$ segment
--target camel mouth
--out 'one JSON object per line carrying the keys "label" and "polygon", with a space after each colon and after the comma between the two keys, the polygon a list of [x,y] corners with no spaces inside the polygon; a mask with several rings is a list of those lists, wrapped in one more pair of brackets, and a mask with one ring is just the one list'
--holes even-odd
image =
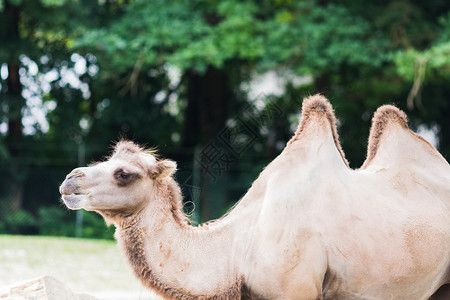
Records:
{"label": "camel mouth", "polygon": [[84,194],[80,193],[74,193],[70,194],[62,194],[62,199],[64,203],[67,207],[68,208],[72,210],[76,210],[80,209],[84,207],[89,197],[89,193]]}

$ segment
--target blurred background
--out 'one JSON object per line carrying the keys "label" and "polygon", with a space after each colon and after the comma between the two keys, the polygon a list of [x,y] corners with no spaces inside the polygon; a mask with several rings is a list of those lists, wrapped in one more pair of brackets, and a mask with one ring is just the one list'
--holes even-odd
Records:
{"label": "blurred background", "polygon": [[177,161],[179,170],[176,175],[185,196],[186,212],[198,223],[218,217],[228,210],[246,191],[266,164],[279,154],[297,126],[303,97],[320,92],[330,100],[339,119],[339,132],[344,151],[353,168],[359,168],[365,158],[371,116],[381,104],[395,104],[408,114],[411,127],[435,145],[448,160],[450,153],[450,3],[446,0],[361,1],[289,0],[218,1],[204,0],[0,0],[0,233],[14,234],[70,236],[111,239],[114,230],[106,228],[102,219],[94,213],[68,211],[60,204],[58,186],[73,168],[103,159],[117,140],[127,138],[150,147],[156,146],[162,156]]}

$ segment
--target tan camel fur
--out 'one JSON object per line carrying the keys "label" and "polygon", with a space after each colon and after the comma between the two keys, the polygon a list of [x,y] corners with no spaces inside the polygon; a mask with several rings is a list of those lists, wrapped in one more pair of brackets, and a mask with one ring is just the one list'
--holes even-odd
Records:
{"label": "tan camel fur", "polygon": [[405,113],[392,106],[384,106],[377,110],[372,121],[367,159],[360,170],[349,169],[339,142],[333,108],[324,97],[317,95],[303,100],[302,117],[297,131],[280,155],[265,168],[242,199],[226,216],[200,227],[191,226],[182,209],[182,196],[178,185],[171,176],[177,167],[174,162],[157,158],[155,154],[127,141],[119,142],[110,158],[103,162],[84,168],[77,168],[70,173],[60,187],[63,201],[71,209],[84,209],[97,212],[116,227],[116,239],[128,258],[135,273],[144,285],[167,298],[190,299],[232,299],[249,298],[274,299],[428,299],[441,287],[442,294],[449,291],[450,277],[450,167],[446,160],[425,140],[408,129]]}

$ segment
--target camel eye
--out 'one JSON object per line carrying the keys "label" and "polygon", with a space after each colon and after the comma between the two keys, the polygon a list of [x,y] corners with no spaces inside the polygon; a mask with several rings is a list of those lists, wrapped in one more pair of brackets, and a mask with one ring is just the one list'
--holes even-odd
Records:
{"label": "camel eye", "polygon": [[121,180],[128,180],[130,178],[130,174],[124,173],[119,173],[118,175]]}
{"label": "camel eye", "polygon": [[117,180],[119,185],[123,186],[128,184],[131,183],[136,176],[135,175],[137,174],[129,173],[126,172],[122,169],[117,169],[114,174],[114,178]]}

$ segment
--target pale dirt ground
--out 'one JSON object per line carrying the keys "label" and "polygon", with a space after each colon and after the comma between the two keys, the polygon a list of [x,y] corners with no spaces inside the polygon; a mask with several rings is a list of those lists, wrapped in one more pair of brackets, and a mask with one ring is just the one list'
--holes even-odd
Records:
{"label": "pale dirt ground", "polygon": [[0,235],[0,288],[21,281],[27,280],[46,275],[51,276],[61,281],[75,292],[89,294],[105,300],[120,300],[124,299],[137,300],[148,300],[161,299],[152,292],[142,286],[132,273],[124,257],[119,251],[115,241],[93,240],[74,239],[70,238],[49,237],[11,236]]}

